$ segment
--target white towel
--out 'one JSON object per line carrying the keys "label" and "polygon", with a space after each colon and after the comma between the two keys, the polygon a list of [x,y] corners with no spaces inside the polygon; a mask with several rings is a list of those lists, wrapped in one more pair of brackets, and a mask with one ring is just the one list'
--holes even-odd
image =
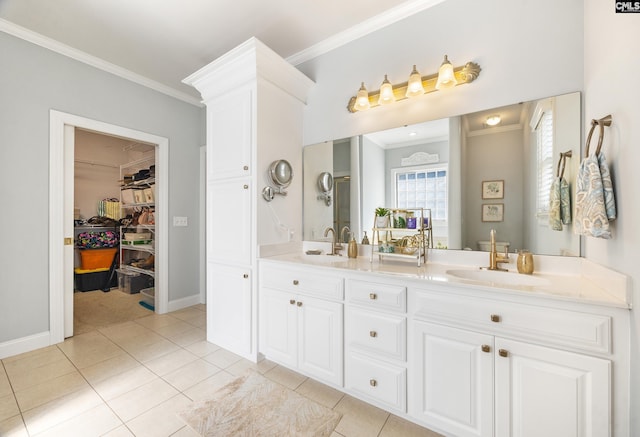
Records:
{"label": "white towel", "polygon": [[616,218],[616,209],[612,182],[604,154],[600,153],[598,157],[594,154],[586,158],[581,162],[576,179],[574,233],[584,235],[607,239],[611,238],[611,233],[609,227],[609,221]]}

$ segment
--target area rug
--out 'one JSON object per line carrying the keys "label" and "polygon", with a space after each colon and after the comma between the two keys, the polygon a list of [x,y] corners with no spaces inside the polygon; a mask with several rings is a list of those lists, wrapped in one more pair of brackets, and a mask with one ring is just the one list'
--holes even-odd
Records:
{"label": "area rug", "polygon": [[253,437],[292,436],[322,437],[330,435],[341,418],[340,414],[264,377],[255,371],[250,371],[215,392],[211,398],[193,403],[190,408],[178,414],[190,427],[203,436],[249,436]]}

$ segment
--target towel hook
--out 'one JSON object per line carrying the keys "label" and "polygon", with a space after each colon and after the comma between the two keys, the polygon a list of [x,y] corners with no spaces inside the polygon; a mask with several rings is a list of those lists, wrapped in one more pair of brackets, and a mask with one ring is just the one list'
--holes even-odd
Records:
{"label": "towel hook", "polygon": [[589,148],[592,135],[595,128],[598,124],[600,127],[600,131],[598,143],[596,151],[596,156],[600,154],[601,149],[604,136],[604,126],[610,126],[612,122],[612,115],[608,115],[600,119],[591,119],[591,128],[588,135],[587,139],[586,148],[586,157],[590,156],[589,155]]}

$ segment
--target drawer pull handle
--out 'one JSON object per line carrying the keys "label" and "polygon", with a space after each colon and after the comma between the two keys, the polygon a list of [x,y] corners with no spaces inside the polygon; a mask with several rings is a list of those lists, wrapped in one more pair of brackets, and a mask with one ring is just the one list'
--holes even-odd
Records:
{"label": "drawer pull handle", "polygon": [[303,303],[299,301],[295,304],[299,307],[300,307],[304,304]]}
{"label": "drawer pull handle", "polygon": [[250,187],[246,184],[244,184],[243,187],[245,190],[249,188]]}
{"label": "drawer pull handle", "polygon": [[299,283],[299,281],[297,280],[293,280],[293,285],[298,285]]}
{"label": "drawer pull handle", "polygon": [[508,357],[509,353],[507,350],[503,349],[499,349],[499,356],[504,357]]}
{"label": "drawer pull handle", "polygon": [[370,334],[369,332],[370,337],[374,338],[377,337],[377,332],[375,331],[370,331]]}
{"label": "drawer pull handle", "polygon": [[245,273],[244,275],[243,273],[243,278],[247,279],[249,276],[249,275]]}
{"label": "drawer pull handle", "polygon": [[369,297],[372,300],[376,300],[377,298],[377,294],[375,293],[371,293],[370,292]]}
{"label": "drawer pull handle", "polygon": [[486,345],[482,345],[481,348],[482,352],[488,353],[491,352],[491,348],[490,346],[485,344]]}
{"label": "drawer pull handle", "polygon": [[245,165],[243,168],[243,170],[247,171],[249,168],[249,167]]}
{"label": "drawer pull handle", "polygon": [[293,305],[297,302],[293,299],[292,299],[289,301],[291,305]]}
{"label": "drawer pull handle", "polygon": [[501,321],[501,317],[499,315],[493,314],[490,317],[491,321],[497,323],[499,323]]}
{"label": "drawer pull handle", "polygon": [[370,386],[375,387],[377,386],[377,381],[374,379],[370,379],[369,384],[370,382]]}

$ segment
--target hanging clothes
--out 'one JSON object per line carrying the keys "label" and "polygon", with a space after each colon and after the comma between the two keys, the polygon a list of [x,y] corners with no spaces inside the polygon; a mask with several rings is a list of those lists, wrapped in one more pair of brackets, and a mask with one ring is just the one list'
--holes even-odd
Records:
{"label": "hanging clothes", "polygon": [[[611,116],[598,120],[592,120],[592,126],[587,139],[586,158],[581,162],[576,180],[575,213],[574,232],[577,234],[607,239],[611,238],[610,222],[616,218],[616,211],[613,186],[610,174],[604,153],[600,153],[604,134],[604,126],[611,125]],[[594,154],[589,155],[589,144],[596,124],[600,126],[600,136],[597,149]]]}
{"label": "hanging clothes", "polygon": [[572,152],[568,151],[560,154],[560,159],[558,163],[557,175],[552,184],[549,199],[550,199],[549,212],[549,225],[552,230],[563,231],[563,225],[567,225],[571,223],[571,204],[569,184],[564,177],[564,173],[566,162],[566,158],[572,156]]}

